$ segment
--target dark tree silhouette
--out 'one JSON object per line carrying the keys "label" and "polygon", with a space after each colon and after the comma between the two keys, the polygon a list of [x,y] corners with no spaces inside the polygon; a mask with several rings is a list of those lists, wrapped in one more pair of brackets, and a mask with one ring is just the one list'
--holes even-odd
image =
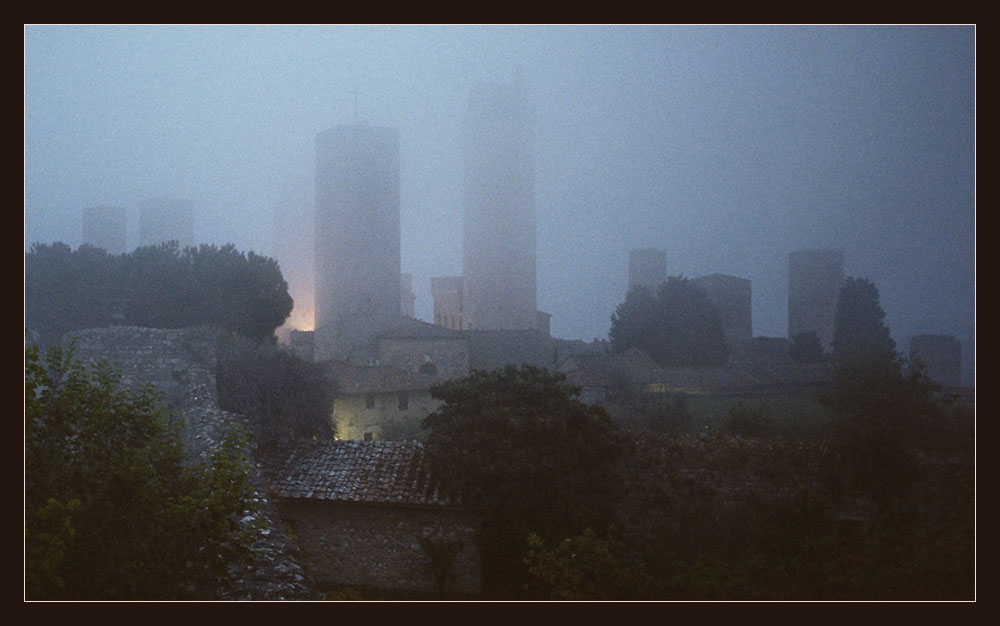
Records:
{"label": "dark tree silhouette", "polygon": [[518,598],[527,575],[525,563],[529,534],[533,532],[546,541],[556,543],[590,528],[602,533],[611,521],[618,490],[615,463],[622,450],[618,432],[602,409],[585,405],[575,399],[577,388],[566,385],[564,376],[535,367],[509,367],[489,373],[475,371],[469,376],[433,386],[432,395],[445,403],[423,421],[430,431],[426,444],[429,461],[446,488],[483,507],[482,548],[486,593]]}
{"label": "dark tree silhouette", "polygon": [[25,315],[27,328],[38,333],[47,344],[57,342],[62,334],[70,330],[111,325],[117,313],[129,325],[163,328],[214,326],[257,339],[269,339],[291,312],[293,303],[276,261],[253,253],[242,253],[232,245],[180,249],[175,242],[135,249],[132,253],[115,257],[100,249],[84,246],[74,251],[62,243],[34,245],[25,256]]}
{"label": "dark tree silhouette", "polygon": [[848,277],[840,291],[835,315],[833,343],[833,360],[839,364],[862,360],[891,360],[896,357],[895,344],[884,321],[885,313],[879,302],[879,293],[873,282],[867,279]]}
{"label": "dark tree silhouette", "polygon": [[659,287],[655,295],[642,286],[631,290],[612,316],[610,334],[612,349],[618,352],[634,347],[641,349],[662,366],[725,365],[729,351],[718,312],[702,288],[692,281],[683,277],[671,276]]}
{"label": "dark tree silhouette", "polygon": [[248,558],[254,532],[239,521],[254,507],[241,440],[229,437],[208,464],[188,462],[174,424],[151,391],[130,392],[120,387],[120,374],[106,363],[84,368],[69,352],[54,348],[44,363],[34,345],[25,352],[25,595],[28,599],[103,600],[213,599],[226,584],[233,564]]}
{"label": "dark tree silhouette", "polygon": [[815,331],[804,331],[794,336],[789,350],[791,358],[793,362],[802,364],[815,363],[820,363],[828,360],[828,355],[824,352],[821,341]]}
{"label": "dark tree silhouette", "polygon": [[332,404],[332,384],[317,365],[303,360],[284,348],[267,344],[262,344],[234,336],[220,343],[217,378],[220,408],[246,416],[251,421],[253,441],[264,452],[281,437],[332,438],[336,432],[331,420]]}

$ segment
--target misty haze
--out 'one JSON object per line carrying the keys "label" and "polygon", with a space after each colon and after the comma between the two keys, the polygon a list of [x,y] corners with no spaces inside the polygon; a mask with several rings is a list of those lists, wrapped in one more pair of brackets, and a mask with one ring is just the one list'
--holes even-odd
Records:
{"label": "misty haze", "polygon": [[[30,599],[973,599],[975,348],[975,27],[944,26],[38,26],[24,27],[24,203],[26,390],[58,390],[69,365],[42,365],[47,349],[72,345],[81,363],[116,360],[129,393],[150,381],[177,422],[183,453],[225,472],[235,445],[246,445],[259,469],[236,481],[224,534],[168,541],[218,546],[222,565],[177,552],[178,565],[139,566],[129,583],[114,581],[120,562],[147,563],[133,543],[85,576],[54,558],[55,521],[85,524],[88,500],[115,511],[115,495],[78,494],[79,477],[50,478],[59,438],[48,431],[65,405],[38,391],[38,423],[26,431],[26,517],[26,596]],[[66,549],[79,560],[108,558],[79,541]],[[174,570],[176,586],[143,585]],[[177,484],[142,487],[165,495]],[[114,388],[95,374],[95,390]]]}

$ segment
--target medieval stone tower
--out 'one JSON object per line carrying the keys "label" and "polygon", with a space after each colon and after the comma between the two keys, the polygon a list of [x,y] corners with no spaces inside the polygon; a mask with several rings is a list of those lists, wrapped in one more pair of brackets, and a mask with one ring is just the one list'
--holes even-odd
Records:
{"label": "medieval stone tower", "polygon": [[318,134],[316,148],[316,199],[315,260],[316,265],[315,332],[315,360],[334,358],[361,362],[374,356],[373,337],[398,325],[401,321],[400,250],[400,165],[398,132],[394,129],[355,124],[339,126]]}
{"label": "medieval stone tower", "polygon": [[843,254],[842,250],[804,250],[793,252],[789,256],[788,293],[788,338],[792,341],[800,332],[815,331],[825,351],[831,351],[834,329],[834,323],[839,293],[844,281]]}
{"label": "medieval stone tower", "polygon": [[118,255],[126,252],[127,216],[126,209],[122,207],[97,206],[84,209],[82,227],[82,243],[106,250],[109,254]]}
{"label": "medieval stone tower", "polygon": [[465,121],[463,292],[463,325],[474,330],[510,330],[535,329],[537,325],[536,300],[536,244],[534,126],[533,117],[526,104],[522,84],[519,80],[514,84],[486,84],[476,87],[472,92]]}
{"label": "medieval stone tower", "polygon": [[188,200],[168,198],[146,199],[140,203],[139,226],[140,246],[149,246],[176,240],[181,248],[195,245],[194,220],[194,211],[192,202]]}
{"label": "medieval stone tower", "polygon": [[630,290],[638,286],[646,287],[651,293],[655,294],[661,284],[667,280],[666,265],[666,255],[664,250],[647,248],[631,250],[629,256],[629,266],[628,277]]}

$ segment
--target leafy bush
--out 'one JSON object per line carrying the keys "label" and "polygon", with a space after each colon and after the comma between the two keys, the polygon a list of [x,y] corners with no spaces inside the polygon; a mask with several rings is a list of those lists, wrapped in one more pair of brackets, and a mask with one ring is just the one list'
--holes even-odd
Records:
{"label": "leafy bush", "polygon": [[131,393],[120,386],[120,373],[106,363],[85,367],[73,358],[72,351],[52,350],[45,364],[33,346],[25,352],[25,593],[27,599],[100,600],[211,599],[227,583],[231,564],[248,559],[253,527],[240,523],[253,506],[242,442],[236,434],[227,439],[208,464],[191,464],[186,458],[176,429],[150,389]]}
{"label": "leafy bush", "polygon": [[305,437],[332,438],[336,431],[331,419],[332,407],[332,387],[320,368],[313,363],[305,361],[286,349],[233,336],[223,342],[219,351],[217,378],[220,408],[240,414],[251,420],[253,441],[264,450],[283,437]]}

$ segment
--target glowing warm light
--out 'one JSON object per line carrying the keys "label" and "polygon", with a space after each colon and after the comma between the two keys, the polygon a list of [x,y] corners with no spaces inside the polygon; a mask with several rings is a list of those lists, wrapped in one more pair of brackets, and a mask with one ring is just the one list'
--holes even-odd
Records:
{"label": "glowing warm light", "polygon": [[304,331],[310,331],[314,330],[315,324],[315,320],[314,309],[310,303],[301,305],[303,306],[296,305],[293,309],[285,324],[295,330]]}

